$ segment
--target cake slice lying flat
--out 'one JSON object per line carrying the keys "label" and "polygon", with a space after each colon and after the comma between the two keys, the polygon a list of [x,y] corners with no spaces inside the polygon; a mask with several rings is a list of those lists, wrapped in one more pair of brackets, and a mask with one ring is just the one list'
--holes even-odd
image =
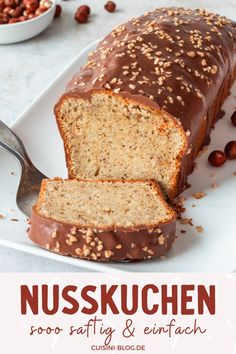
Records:
{"label": "cake slice lying flat", "polygon": [[43,180],[39,197],[37,204],[33,208],[29,236],[31,240],[42,247],[61,254],[100,261],[132,259],[142,259],[165,255],[170,247],[175,235],[176,214],[166,203],[156,182],[148,180],[95,180],[75,180],[49,179]]}

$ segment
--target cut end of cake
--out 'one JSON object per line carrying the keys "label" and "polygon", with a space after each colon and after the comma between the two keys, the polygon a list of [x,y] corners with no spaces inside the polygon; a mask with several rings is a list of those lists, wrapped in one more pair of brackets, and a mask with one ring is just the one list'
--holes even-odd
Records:
{"label": "cut end of cake", "polygon": [[68,169],[70,178],[95,179],[156,179],[165,194],[171,198],[175,195],[179,177],[180,162],[187,146],[186,136],[181,125],[172,117],[163,111],[149,108],[132,100],[105,91],[101,92],[94,92],[88,100],[77,97],[64,97],[56,109],[57,122],[64,142]]}
{"label": "cut end of cake", "polygon": [[101,180],[93,181],[73,180],[49,179],[43,181],[38,203],[36,206],[36,211],[40,216],[62,222],[67,223],[86,228],[91,227],[101,229],[131,229],[152,228],[157,226],[160,222],[164,223],[174,219],[174,213],[162,196],[158,186],[154,181],[126,180]]}
{"label": "cut end of cake", "polygon": [[93,260],[110,261],[148,259],[154,257],[164,256],[170,247],[175,237],[176,214],[166,202],[156,182],[151,180],[75,180],[50,179],[43,181],[37,204],[33,207],[29,235],[30,239],[37,244],[51,251],[65,255]]}

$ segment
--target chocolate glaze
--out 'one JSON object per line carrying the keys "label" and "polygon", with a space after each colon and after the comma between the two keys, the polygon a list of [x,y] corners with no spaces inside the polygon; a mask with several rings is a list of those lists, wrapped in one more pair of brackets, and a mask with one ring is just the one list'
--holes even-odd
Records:
{"label": "chocolate glaze", "polygon": [[31,221],[31,226],[29,232],[29,237],[32,241],[40,246],[49,250],[60,254],[92,260],[102,261],[121,260],[138,260],[164,256],[170,247],[175,236],[176,220],[161,224],[152,230],[144,229],[137,230],[131,229],[124,229],[120,228],[116,230],[82,229],[78,227],[42,217],[36,211],[33,206]]}
{"label": "chocolate glaze", "polygon": [[68,85],[65,93],[56,107],[56,112],[63,98],[73,96],[89,99],[94,92],[104,90],[138,102],[156,110],[161,109],[180,121],[187,134],[189,147],[192,151],[183,158],[176,192],[180,192],[184,187],[187,176],[191,171],[194,159],[200,149],[209,139],[210,130],[215,121],[221,105],[235,77],[236,31],[236,23],[227,19],[200,9],[193,10],[182,8],[161,8],[130,21],[114,30],[100,43],[95,51],[90,55],[87,63],[73,78]]}

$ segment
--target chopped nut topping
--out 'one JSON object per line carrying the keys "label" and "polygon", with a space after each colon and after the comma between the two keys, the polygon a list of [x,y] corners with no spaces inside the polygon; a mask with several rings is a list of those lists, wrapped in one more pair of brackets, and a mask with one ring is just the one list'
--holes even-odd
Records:
{"label": "chopped nut topping", "polygon": [[97,249],[99,252],[103,250],[103,246],[104,245],[100,244],[97,246]]}
{"label": "chopped nut topping", "polygon": [[190,154],[192,150],[191,148],[187,148],[189,149],[187,150],[186,155]]}
{"label": "chopped nut topping", "polygon": [[110,89],[111,89],[111,87],[107,82],[105,85],[105,88]]}
{"label": "chopped nut topping", "polygon": [[105,254],[105,258],[109,258],[114,254],[111,250],[107,250],[103,253]]}
{"label": "chopped nut topping", "polygon": [[93,236],[93,230],[92,229],[88,229],[88,231],[86,233],[86,237],[90,237]]}
{"label": "chopped nut topping", "polygon": [[153,233],[154,232],[154,228],[150,228],[152,229],[148,229],[148,233]]}
{"label": "chopped nut topping", "polygon": [[187,224],[193,226],[192,219],[190,218],[182,218],[184,219],[180,219],[180,224],[186,225]]}
{"label": "chopped nut topping", "polygon": [[115,84],[117,82],[117,78],[113,78],[110,82],[111,84]]}
{"label": "chopped nut topping", "polygon": [[67,235],[70,241],[70,242],[74,243],[78,241],[78,238],[76,236],[69,234]]}
{"label": "chopped nut topping", "polygon": [[55,253],[56,252],[60,252],[60,244],[57,240],[56,245],[54,248]]}
{"label": "chopped nut topping", "polygon": [[201,92],[197,91],[197,97],[202,98],[202,96]]}
{"label": "chopped nut topping", "polygon": [[75,251],[77,255],[82,256],[83,256],[83,250],[81,248],[77,248]]}
{"label": "chopped nut topping", "polygon": [[85,257],[89,256],[91,252],[89,248],[87,248],[83,250],[83,254]]}
{"label": "chopped nut topping", "polygon": [[77,231],[75,226],[73,226],[70,231],[71,234],[74,235],[76,234],[76,230]]}
{"label": "chopped nut topping", "polygon": [[197,54],[193,51],[189,51],[188,53],[187,51],[187,55],[190,57],[194,58],[196,55]]}
{"label": "chopped nut topping", "polygon": [[97,260],[97,256],[94,252],[93,254],[92,252],[91,257],[93,260]]}
{"label": "chopped nut topping", "polygon": [[52,232],[51,237],[53,238],[57,238],[58,236],[58,234],[56,230]]}
{"label": "chopped nut topping", "polygon": [[199,193],[195,193],[191,195],[196,199],[200,199],[206,196],[206,193],[202,192],[197,192]]}
{"label": "chopped nut topping", "polygon": [[203,227],[199,226],[196,226],[196,229],[198,233],[203,233],[204,231]]}
{"label": "chopped nut topping", "polygon": [[158,241],[159,245],[164,245],[165,241],[165,238],[162,234],[158,237]]}

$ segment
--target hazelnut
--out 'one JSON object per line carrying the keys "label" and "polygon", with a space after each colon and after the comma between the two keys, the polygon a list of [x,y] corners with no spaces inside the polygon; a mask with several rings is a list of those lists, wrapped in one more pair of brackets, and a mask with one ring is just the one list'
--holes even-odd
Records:
{"label": "hazelnut", "polygon": [[37,17],[35,14],[31,13],[28,15],[28,19],[31,19]]}
{"label": "hazelnut", "polygon": [[28,12],[29,13],[34,13],[39,6],[38,2],[36,1],[29,1],[31,2],[26,2],[25,4],[25,8]]}
{"label": "hazelnut", "polygon": [[37,8],[36,12],[35,10],[35,15],[38,16],[39,16],[44,12],[46,11],[42,11],[40,8]]}
{"label": "hazelnut", "polygon": [[12,8],[8,6],[4,8],[3,13],[5,14],[9,14],[9,13],[12,9]]}
{"label": "hazelnut", "polygon": [[5,6],[7,6],[8,8],[8,6],[12,8],[16,7],[17,5],[15,1],[16,0],[4,0]]}
{"label": "hazelnut", "polygon": [[0,14],[0,24],[7,24],[9,20],[9,16],[7,14],[1,13]]}
{"label": "hazelnut", "polygon": [[234,126],[236,126],[236,112],[235,110],[231,117],[231,121]]}
{"label": "hazelnut", "polygon": [[24,10],[23,12],[23,16],[27,17],[28,19],[28,15],[31,13],[27,10]]}
{"label": "hazelnut", "polygon": [[56,18],[60,17],[62,10],[61,6],[57,4],[56,7],[55,11],[54,18]]}
{"label": "hazelnut", "polygon": [[28,18],[24,16],[20,16],[19,19],[20,22],[26,21],[27,19]]}
{"label": "hazelnut", "polygon": [[79,11],[79,8],[75,13],[74,17],[77,22],[82,23],[86,23],[88,20],[88,16],[89,16],[87,12]]}
{"label": "hazelnut", "polygon": [[[22,13],[22,10],[19,6],[14,9],[10,9],[12,10],[9,12],[9,14],[12,18],[16,18],[20,17]],[[12,22],[10,23],[15,23],[13,22]]]}
{"label": "hazelnut", "polygon": [[39,5],[39,1],[37,0],[23,0],[22,2],[25,7],[27,6],[27,4],[31,3],[36,1]]}
{"label": "hazelnut", "polygon": [[42,12],[44,12],[48,10],[52,5],[52,2],[49,0],[43,0],[42,2],[41,0],[39,7]]}
{"label": "hazelnut", "polygon": [[226,161],[226,156],[224,152],[219,150],[214,150],[216,151],[212,151],[208,158],[209,163],[213,166],[215,167],[219,167],[223,165]]}
{"label": "hazelnut", "polygon": [[225,147],[224,151],[226,155],[229,160],[233,160],[236,159],[236,141],[231,141],[227,143]]}
{"label": "hazelnut", "polygon": [[21,21],[17,18],[12,18],[9,20],[9,24],[13,23],[17,23]]}
{"label": "hazelnut", "polygon": [[109,1],[105,4],[104,8],[109,12],[114,12],[116,8],[116,4],[112,1]]}
{"label": "hazelnut", "polygon": [[81,5],[78,9],[77,11],[86,12],[89,16],[91,11],[89,6],[87,5]]}

